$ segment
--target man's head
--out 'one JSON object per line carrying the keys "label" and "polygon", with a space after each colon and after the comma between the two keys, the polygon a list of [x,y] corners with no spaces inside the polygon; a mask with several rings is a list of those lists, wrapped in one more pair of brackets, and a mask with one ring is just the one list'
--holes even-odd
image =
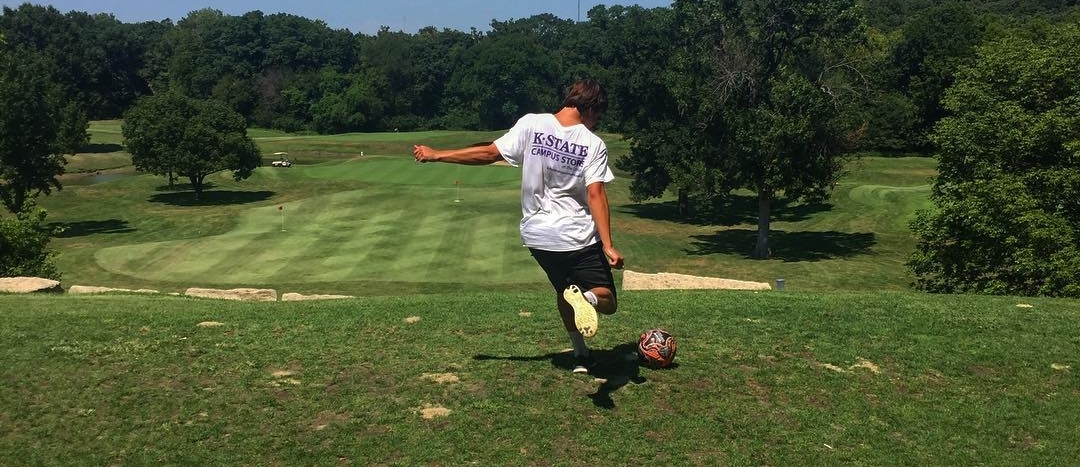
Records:
{"label": "man's head", "polygon": [[579,80],[572,84],[567,91],[563,104],[564,108],[569,107],[578,109],[584,124],[589,128],[593,128],[599,118],[607,109],[608,103],[606,93],[596,79],[589,78]]}

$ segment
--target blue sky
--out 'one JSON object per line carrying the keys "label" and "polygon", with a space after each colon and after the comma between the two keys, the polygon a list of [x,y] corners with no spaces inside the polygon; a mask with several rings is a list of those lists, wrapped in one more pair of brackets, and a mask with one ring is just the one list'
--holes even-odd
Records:
{"label": "blue sky", "polygon": [[[267,14],[286,13],[323,21],[332,28],[372,34],[384,25],[396,31],[414,32],[423,27],[432,26],[466,31],[474,27],[481,31],[488,31],[491,19],[504,20],[524,18],[547,12],[565,19],[578,19],[580,4],[580,19],[585,20],[587,11],[597,5],[639,5],[646,8],[669,7],[672,0],[614,0],[608,1],[572,0],[343,0],[334,2],[314,0],[115,0],[30,0],[29,3],[52,6],[63,13],[74,10],[91,13],[107,13],[126,23],[171,19],[175,23],[192,11],[204,8],[213,8],[230,15],[239,15],[257,9]],[[5,7],[16,8],[27,0],[9,1],[5,0],[0,2]]]}

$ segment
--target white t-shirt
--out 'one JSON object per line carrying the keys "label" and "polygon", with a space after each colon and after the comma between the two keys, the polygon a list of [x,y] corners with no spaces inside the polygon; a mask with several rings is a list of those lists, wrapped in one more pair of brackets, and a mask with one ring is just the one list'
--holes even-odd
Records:
{"label": "white t-shirt", "polygon": [[607,183],[615,178],[608,166],[608,158],[606,144],[582,123],[564,128],[552,114],[528,114],[519,119],[512,129],[494,142],[504,159],[511,165],[522,168],[521,204],[523,216],[520,225],[522,242],[526,247],[549,251],[575,251],[595,243],[600,240],[587,203],[587,186],[598,182]]}

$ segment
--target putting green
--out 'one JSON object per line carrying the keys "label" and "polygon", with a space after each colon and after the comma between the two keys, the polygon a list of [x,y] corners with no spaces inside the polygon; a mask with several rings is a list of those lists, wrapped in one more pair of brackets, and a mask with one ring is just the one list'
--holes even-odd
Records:
{"label": "putting green", "polygon": [[221,235],[170,241],[115,246],[97,251],[94,258],[101,267],[113,273],[166,282],[237,284],[309,283],[351,281],[389,281],[443,283],[535,283],[545,279],[526,249],[521,246],[518,231],[519,214],[519,170],[505,167],[416,166],[402,158],[370,158],[283,169],[260,168],[267,176],[305,178],[316,184],[319,179],[351,179],[366,187],[280,204],[257,206],[241,213],[233,230]]}

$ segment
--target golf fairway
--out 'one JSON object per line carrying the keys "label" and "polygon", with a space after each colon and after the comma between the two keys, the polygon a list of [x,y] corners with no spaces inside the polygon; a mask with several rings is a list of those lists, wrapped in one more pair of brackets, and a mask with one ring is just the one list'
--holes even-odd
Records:
{"label": "golf fairway", "polygon": [[371,159],[328,163],[293,169],[260,168],[273,176],[305,178],[316,184],[321,179],[349,179],[366,184],[363,188],[303,199],[282,204],[254,206],[240,214],[233,229],[221,235],[102,248],[93,255],[99,266],[113,273],[157,281],[233,284],[311,283],[349,281],[383,281],[451,283],[532,283],[545,280],[526,249],[519,244],[518,223],[520,215],[518,182],[519,170],[502,167],[417,166],[400,158]]}

